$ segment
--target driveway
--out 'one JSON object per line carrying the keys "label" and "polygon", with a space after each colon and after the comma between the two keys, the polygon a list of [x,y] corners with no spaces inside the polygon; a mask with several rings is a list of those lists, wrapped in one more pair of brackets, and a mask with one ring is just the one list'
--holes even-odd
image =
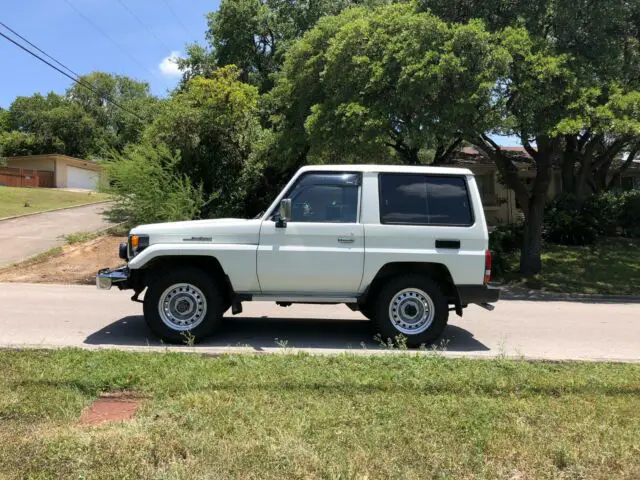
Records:
{"label": "driveway", "polygon": [[104,220],[101,214],[107,204],[98,204],[39,214],[8,220],[0,220],[0,266],[16,263],[27,258],[65,243],[63,236],[71,233],[95,231],[108,227],[109,223]]}
{"label": "driveway", "polygon": [[[214,338],[195,346],[166,347],[150,334],[141,315],[142,306],[129,300],[130,293],[116,290],[100,291],[94,287],[50,285],[0,284],[0,347],[20,348],[25,347],[55,348],[59,347],[110,348],[145,350],[164,350],[168,348],[198,353],[263,352],[278,352],[286,348],[316,353],[335,353],[346,352],[369,354],[387,353],[372,338],[371,324],[360,315],[344,306],[323,306],[301,305],[282,308],[270,303],[245,303],[243,315],[229,318],[222,330]],[[452,315],[444,336],[443,354],[450,356],[535,358],[553,360],[603,360],[640,361],[640,304],[628,304],[533,301],[499,301],[493,313],[474,306],[467,309],[463,318]]]}

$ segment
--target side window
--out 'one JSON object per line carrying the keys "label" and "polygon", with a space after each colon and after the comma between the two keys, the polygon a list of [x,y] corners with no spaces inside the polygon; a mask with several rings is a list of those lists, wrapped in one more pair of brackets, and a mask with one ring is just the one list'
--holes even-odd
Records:
{"label": "side window", "polygon": [[382,224],[432,225],[455,226],[470,226],[473,222],[473,218],[465,179],[461,177],[434,175],[404,174],[380,174],[380,219]]}
{"label": "side window", "polygon": [[305,175],[292,190],[288,197],[292,200],[292,222],[337,223],[355,223],[357,218],[360,178],[359,174],[348,174],[320,173]]}

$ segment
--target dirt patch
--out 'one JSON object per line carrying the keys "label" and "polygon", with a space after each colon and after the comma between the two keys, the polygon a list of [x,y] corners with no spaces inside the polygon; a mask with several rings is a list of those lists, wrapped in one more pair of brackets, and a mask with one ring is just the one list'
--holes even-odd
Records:
{"label": "dirt patch", "polygon": [[125,263],[118,256],[118,245],[126,241],[126,237],[112,236],[103,236],[84,243],[63,246],[61,254],[53,256],[38,264],[23,264],[0,269],[0,282],[45,283],[68,284],[94,284],[97,271],[102,268],[119,266]]}
{"label": "dirt patch", "polygon": [[96,425],[109,422],[116,422],[129,420],[133,418],[140,400],[133,398],[127,398],[127,396],[103,395],[93,402],[88,408],[83,411],[79,421],[83,425]]}

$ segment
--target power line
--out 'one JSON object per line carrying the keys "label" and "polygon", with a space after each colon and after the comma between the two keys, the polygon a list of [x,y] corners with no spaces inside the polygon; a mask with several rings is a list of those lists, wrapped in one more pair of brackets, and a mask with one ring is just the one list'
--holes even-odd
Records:
{"label": "power line", "polygon": [[67,67],[63,64],[51,56],[34,44],[4,23],[0,21],[0,25],[9,31],[35,49],[68,71],[76,77],[80,77],[80,75],[75,72]]}
{"label": "power line", "polygon": [[[123,51],[129,58],[143,69],[147,71],[153,78],[154,75],[153,73],[137,59],[133,56],[123,47],[119,43],[114,40],[91,20],[81,12],[78,8],[73,5],[70,0],[64,0],[70,7],[88,23],[102,35],[119,49]],[[165,83],[166,86],[170,86]]]}
{"label": "power line", "polygon": [[177,15],[170,5],[167,0],[162,0],[162,1],[173,16],[180,25],[187,35],[190,36],[190,33],[183,23]]}
{"label": "power line", "polygon": [[[130,114],[139,120],[144,122],[144,119],[134,112],[108,97],[102,95],[89,84],[81,79],[78,79],[59,68],[37,54],[27,48],[8,36],[1,32],[0,31],[0,36],[4,37],[7,40],[34,57],[73,81],[74,82],[90,91],[96,95],[102,100],[107,100],[115,106]],[[61,65],[66,69],[70,71],[67,67],[43,52],[48,57],[53,59],[57,63]],[[26,41],[32,46],[31,42]]]}
{"label": "power line", "polygon": [[147,26],[122,0],[117,0],[118,3],[146,30],[149,34],[153,36],[160,45],[168,51],[170,52],[172,49],[165,44],[152,30],[147,27]]}

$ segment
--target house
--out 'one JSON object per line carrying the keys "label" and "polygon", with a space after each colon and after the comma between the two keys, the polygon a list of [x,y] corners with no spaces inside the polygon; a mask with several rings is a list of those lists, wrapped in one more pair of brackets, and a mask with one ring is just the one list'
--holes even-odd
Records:
{"label": "house", "polygon": [[72,188],[92,190],[96,190],[101,176],[101,166],[95,162],[58,154],[18,156],[6,157],[6,165],[11,169],[28,169],[37,174],[39,181],[38,186],[56,188]]}
{"label": "house", "polygon": [[[514,193],[500,182],[496,164],[473,147],[466,146],[456,153],[450,165],[467,168],[474,173],[482,197],[487,223],[492,226],[503,223],[512,223],[522,220],[523,217]],[[530,156],[523,147],[500,147],[503,151],[508,152],[518,169],[520,177],[527,186],[531,186],[536,176],[535,166]],[[616,180],[614,187],[620,190],[640,189],[640,162],[636,161]],[[562,181],[560,168],[555,167],[548,193],[550,199],[554,198],[562,192]]]}
{"label": "house", "polygon": [[[500,182],[497,168],[494,162],[473,147],[468,146],[462,148],[454,157],[451,165],[467,168],[474,173],[482,197],[486,220],[489,225],[495,225],[503,223],[512,223],[522,220],[523,216],[515,197],[515,193]],[[535,165],[530,156],[523,147],[501,147],[503,151],[508,152],[517,168],[520,176],[526,185],[531,186],[536,176]],[[553,173],[553,178],[548,191],[549,198],[555,198],[562,190],[561,172],[556,168]]]}

